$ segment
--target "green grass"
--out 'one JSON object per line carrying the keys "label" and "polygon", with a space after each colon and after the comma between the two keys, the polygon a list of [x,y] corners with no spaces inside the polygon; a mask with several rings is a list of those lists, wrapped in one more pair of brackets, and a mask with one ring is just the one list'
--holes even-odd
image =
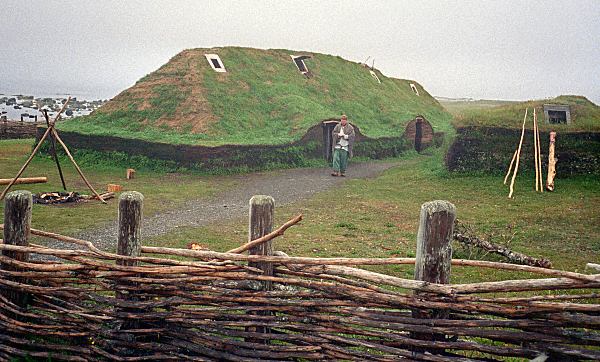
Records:
{"label": "green grass", "polygon": [[[557,180],[555,193],[536,193],[532,188],[532,176],[522,175],[517,179],[515,197],[512,201],[507,198],[508,190],[502,183],[502,176],[449,176],[441,167],[441,150],[431,155],[411,155],[404,158],[401,165],[374,179],[350,181],[344,186],[291,206],[277,207],[275,224],[280,225],[298,213],[304,213],[304,220],[301,225],[295,226],[274,241],[274,248],[294,256],[337,257],[414,257],[420,205],[425,202],[438,199],[448,200],[456,205],[459,220],[471,226],[478,235],[497,243],[505,243],[514,235],[509,245],[514,250],[534,256],[550,258],[555,268],[583,272],[587,262],[597,261],[600,256],[600,220],[597,209],[592,206],[600,204],[600,184],[592,176]],[[185,247],[190,241],[198,242],[213,250],[224,251],[240,245],[247,239],[247,220],[240,219],[217,225],[198,228],[182,228],[166,236],[147,241],[153,244],[160,244],[167,240],[175,247]],[[455,267],[452,273],[452,283],[498,280],[528,276],[527,274],[475,268]],[[412,279],[413,270],[411,266],[380,267],[368,268]],[[464,249],[456,248],[455,257],[468,257]]]}
{"label": "green grass", "polygon": [[455,117],[459,117],[463,116],[465,112],[474,111],[474,110],[481,111],[490,110],[488,109],[492,108],[520,103],[519,101],[493,100],[448,100],[442,99],[438,100],[443,107],[450,113]]}
{"label": "green grass", "polygon": [[[366,136],[377,138],[403,134],[405,124],[419,114],[425,116],[432,124],[435,130],[447,132],[451,129],[449,113],[416,82],[391,78],[379,74],[382,83],[378,84],[362,65],[331,55],[308,53],[313,57],[305,62],[314,76],[308,79],[299,72],[289,56],[297,52],[286,50],[262,50],[247,48],[228,47],[215,49],[194,49],[183,51],[159,69],[141,79],[131,88],[123,92],[90,116],[73,119],[60,124],[60,129],[88,134],[116,136],[177,144],[199,144],[212,146],[227,144],[284,144],[300,139],[310,127],[325,119],[339,117],[344,111]],[[204,56],[208,52],[218,52],[228,73],[216,73],[211,69]],[[416,83],[420,96],[416,96],[409,87],[410,82]]]}
{"label": "green grass", "polygon": [[[585,131],[600,131],[600,107],[599,107],[584,97],[578,96],[560,96],[556,98],[547,100],[538,100],[514,103],[516,102],[511,102],[506,104],[489,107],[485,107],[469,106],[468,102],[461,107],[453,109],[455,117],[453,123],[455,127],[474,126],[500,127],[511,128],[521,128],[522,126],[525,109],[529,108],[528,115],[529,119],[527,128],[531,128],[531,122],[533,114],[533,109],[535,106],[538,117],[540,130],[545,131],[556,130],[559,134],[562,132]],[[544,123],[543,104],[563,104],[570,105],[572,124],[566,125],[548,124]],[[443,105],[447,106],[447,102]]]}
{"label": "green grass", "polygon": [[[459,219],[472,227],[478,235],[497,243],[510,242],[511,249],[537,257],[548,257],[557,269],[584,271],[586,262],[598,262],[600,255],[600,220],[596,206],[600,204],[600,185],[595,177],[578,177],[556,180],[556,192],[535,193],[532,187],[532,175],[518,175],[514,200],[507,199],[508,191],[500,176],[450,175],[440,166],[444,148],[439,148],[422,155],[410,153],[400,159],[400,165],[373,179],[350,180],[344,185],[293,205],[276,208],[275,224],[280,225],[298,213],[304,213],[304,221],[274,241],[276,250],[282,250],[293,256],[414,257],[419,210],[422,203],[437,199],[448,200],[456,205]],[[187,173],[167,173],[141,169],[134,180],[126,181],[124,168],[83,164],[82,168],[93,184],[100,189],[107,183],[120,183],[128,190],[141,191],[145,196],[145,214],[149,215],[161,210],[172,208],[191,197],[196,198],[226,190],[233,183],[224,176],[204,176]],[[81,230],[116,219],[116,199],[105,205],[95,202],[69,206],[51,207],[34,204],[32,227],[73,235]],[[192,241],[201,243],[213,250],[226,251],[247,241],[246,217],[200,228],[181,227],[167,235],[145,240],[144,244],[185,248]],[[0,177],[13,177],[31,150],[32,140],[0,141]],[[61,189],[53,161],[48,158],[36,158],[24,176],[48,175],[49,184],[23,185],[17,188],[37,192]],[[452,282],[472,282],[520,277],[526,275],[475,268],[453,268]],[[72,168],[63,162],[69,188],[88,193],[86,189]],[[412,277],[412,266],[393,266],[369,268],[400,276]],[[454,257],[467,257],[467,251],[457,249]]]}
{"label": "green grass", "polygon": [[[212,177],[186,173],[169,173],[146,169],[138,169],[133,180],[125,180],[125,168],[112,166],[107,162],[97,164],[92,160],[78,159],[79,163],[85,175],[99,192],[105,191],[108,183],[122,184],[124,191],[133,190],[138,191],[145,195],[144,214],[151,215],[162,210],[173,208],[191,198],[207,197],[230,186],[229,181],[220,177]],[[59,206],[34,205],[32,215],[32,227],[72,235],[78,232],[105,222],[117,220],[117,199],[110,199],[107,206],[95,201],[71,205],[67,204]],[[0,145],[0,178],[13,178],[32,151],[33,140],[1,140]],[[44,184],[35,184],[15,185],[11,190],[25,189],[34,193],[63,190],[53,159],[48,156],[34,158],[22,177],[47,176],[49,182]],[[85,194],[91,194],[71,164],[64,158],[61,163],[69,191],[75,191]],[[5,209],[3,200],[0,204],[0,213]]]}

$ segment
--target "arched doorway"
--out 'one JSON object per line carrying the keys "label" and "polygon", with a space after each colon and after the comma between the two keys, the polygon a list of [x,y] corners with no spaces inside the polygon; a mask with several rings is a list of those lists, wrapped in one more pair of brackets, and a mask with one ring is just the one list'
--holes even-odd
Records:
{"label": "arched doorway", "polygon": [[404,136],[413,146],[416,151],[420,152],[431,145],[433,141],[433,129],[431,125],[423,116],[418,116],[408,123],[406,127]]}

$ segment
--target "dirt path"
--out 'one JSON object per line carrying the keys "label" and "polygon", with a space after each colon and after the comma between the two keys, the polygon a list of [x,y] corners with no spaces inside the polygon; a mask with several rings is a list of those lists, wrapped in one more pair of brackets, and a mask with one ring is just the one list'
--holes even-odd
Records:
{"label": "dirt path", "polygon": [[[226,192],[207,198],[191,200],[177,208],[156,214],[152,216],[145,216],[143,223],[142,236],[146,238],[165,234],[179,227],[201,226],[222,220],[230,220],[247,214],[249,199],[254,195],[262,194],[272,196],[275,200],[276,206],[284,205],[308,198],[316,194],[341,184],[350,179],[375,177],[384,171],[398,164],[398,162],[362,162],[350,164],[346,177],[331,177],[329,168],[308,168],[284,170],[233,176],[235,186]],[[78,234],[77,237],[91,241],[101,249],[114,251],[117,237],[117,221]],[[53,240],[48,244],[57,247],[66,247]]]}

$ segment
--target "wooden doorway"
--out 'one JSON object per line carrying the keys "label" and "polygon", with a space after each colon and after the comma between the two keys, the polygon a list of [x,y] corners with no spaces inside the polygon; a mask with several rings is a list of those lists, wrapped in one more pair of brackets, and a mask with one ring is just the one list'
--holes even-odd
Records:
{"label": "wooden doorway", "polygon": [[332,147],[333,139],[332,134],[333,130],[339,121],[337,120],[326,120],[321,123],[323,132],[323,155],[325,160],[330,163],[332,162]]}
{"label": "wooden doorway", "polygon": [[417,116],[415,119],[409,122],[406,127],[404,136],[407,141],[411,143],[416,151],[420,152],[431,145],[433,141],[433,129],[431,125],[425,118],[421,116]]}

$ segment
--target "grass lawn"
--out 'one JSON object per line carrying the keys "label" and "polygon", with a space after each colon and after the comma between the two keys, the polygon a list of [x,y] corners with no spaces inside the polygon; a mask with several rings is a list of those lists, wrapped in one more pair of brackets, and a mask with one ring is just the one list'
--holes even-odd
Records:
{"label": "grass lawn", "polygon": [[[353,180],[338,189],[328,191],[306,201],[290,206],[276,207],[275,224],[279,226],[298,213],[304,213],[304,220],[301,225],[293,227],[274,241],[274,249],[284,251],[293,256],[333,257],[337,256],[360,257],[414,257],[419,211],[422,203],[438,199],[448,200],[456,205],[459,220],[473,227],[477,234],[498,243],[509,243],[512,249],[534,256],[550,258],[555,268],[576,271],[584,271],[586,262],[597,262],[600,258],[600,220],[597,207],[600,203],[600,184],[595,179],[586,177],[556,180],[556,192],[535,193],[532,176],[518,176],[514,200],[507,199],[508,188],[502,184],[502,176],[450,176],[441,168],[441,152],[431,155],[411,155],[404,158],[401,166],[392,169],[376,179]],[[246,218],[212,226],[196,228],[181,228],[169,235],[147,240],[147,244],[164,245],[167,239],[171,246],[182,247],[195,240],[213,250],[224,251],[239,245],[247,239],[247,222]],[[452,283],[495,280],[522,277],[527,274],[472,268],[456,267],[452,275]],[[369,269],[412,278],[413,266],[369,267]],[[466,250],[456,249],[455,257],[468,258]]]}
{"label": "grass lawn", "polygon": [[[593,177],[556,179],[556,192],[534,193],[532,175],[519,175],[514,200],[508,200],[508,188],[503,185],[501,176],[467,176],[449,175],[442,167],[442,149],[427,155],[408,154],[402,159],[401,166],[389,170],[378,178],[348,181],[345,185],[293,205],[276,208],[275,223],[277,227],[298,213],[304,213],[304,221],[274,241],[275,249],[284,251],[293,256],[414,257],[420,204],[431,200],[444,199],[456,204],[459,219],[472,227],[477,234],[497,243],[509,242],[512,249],[534,256],[550,258],[555,268],[576,271],[585,271],[585,263],[600,261],[600,218],[597,208],[600,203],[600,183]],[[145,194],[145,214],[149,215],[161,210],[172,208],[190,197],[196,198],[227,189],[233,183],[223,176],[202,176],[191,174],[171,174],[139,170],[134,180],[126,181],[124,169],[84,165],[83,169],[93,185],[102,190],[108,182],[122,184],[125,190],[136,190]],[[108,205],[93,202],[72,206],[53,207],[34,204],[32,227],[72,235],[83,229],[117,218],[117,202],[113,198]],[[247,219],[241,218],[200,228],[179,228],[172,233],[143,241],[148,245],[184,247],[191,241],[199,242],[213,250],[224,251],[241,244],[247,239]],[[0,178],[13,177],[30,152],[33,140],[0,141]],[[34,192],[60,190],[60,182],[53,161],[48,158],[36,158],[23,176],[49,176],[49,184],[21,185],[16,187]],[[452,279],[453,283],[514,278],[524,275],[473,268],[454,268]],[[77,191],[88,193],[72,167],[63,161],[68,186]],[[369,267],[404,277],[412,277],[412,266]],[[468,256],[464,250],[455,249],[455,257],[463,258]]]}
{"label": "grass lawn", "polygon": [[[144,212],[147,216],[162,210],[172,208],[190,198],[199,198],[210,195],[219,190],[227,188],[230,184],[224,178],[175,173],[162,173],[154,171],[138,170],[133,180],[125,180],[126,170],[122,168],[107,167],[105,162],[100,168],[87,164],[80,164],[85,175],[98,192],[106,191],[106,185],[110,183],[122,185],[125,191],[138,191],[145,195]],[[73,235],[80,231],[105,222],[117,219],[117,198],[108,200],[108,206],[96,201],[77,204],[67,204],[58,206],[34,205],[32,213],[32,227],[45,230]],[[13,178],[30,154],[35,140],[0,140],[0,178]],[[62,191],[62,186],[54,161],[48,156],[37,156],[29,165],[22,177],[48,176],[48,183],[36,184],[14,185],[11,190],[25,189],[34,192]],[[87,194],[91,193],[67,158],[60,160],[68,190]],[[0,212],[4,213],[4,200],[0,204]],[[5,185],[0,185],[4,189]]]}

